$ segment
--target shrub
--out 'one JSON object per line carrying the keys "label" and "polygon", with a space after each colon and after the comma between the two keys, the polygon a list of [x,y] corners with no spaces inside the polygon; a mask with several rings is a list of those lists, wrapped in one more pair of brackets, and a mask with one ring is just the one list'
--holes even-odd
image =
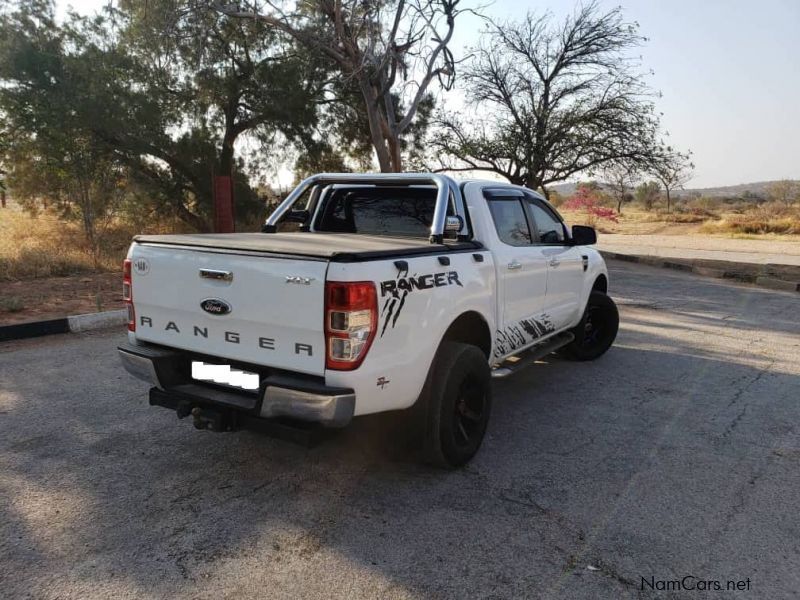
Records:
{"label": "shrub", "polygon": [[18,312],[24,309],[24,305],[22,299],[14,296],[8,297],[0,297],[0,311],[4,311],[13,313]]}
{"label": "shrub", "polygon": [[583,212],[586,218],[586,224],[592,226],[596,225],[597,221],[604,219],[617,223],[618,219],[617,213],[611,208],[601,205],[602,200],[597,191],[587,186],[580,186],[574,195],[561,205],[566,209]]}

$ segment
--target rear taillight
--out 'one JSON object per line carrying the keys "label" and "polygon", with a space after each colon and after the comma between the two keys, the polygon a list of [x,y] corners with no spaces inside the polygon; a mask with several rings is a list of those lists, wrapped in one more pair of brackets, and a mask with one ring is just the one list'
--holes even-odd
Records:
{"label": "rear taillight", "polygon": [[326,368],[337,370],[352,370],[357,368],[365,358],[376,332],[378,323],[377,302],[377,292],[373,282],[326,282],[325,295]]}
{"label": "rear taillight", "polygon": [[128,315],[128,320],[127,327],[129,331],[135,331],[135,314],[132,299],[131,259],[125,259],[123,265],[123,299],[127,309]]}

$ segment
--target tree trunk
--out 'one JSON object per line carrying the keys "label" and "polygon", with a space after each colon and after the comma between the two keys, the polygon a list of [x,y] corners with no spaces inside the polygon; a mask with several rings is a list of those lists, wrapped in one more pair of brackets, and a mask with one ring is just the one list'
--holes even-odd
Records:
{"label": "tree trunk", "polygon": [[219,158],[217,175],[232,177],[234,156],[234,146],[236,135],[230,128],[227,128],[223,140]]}
{"label": "tree trunk", "polygon": [[379,112],[377,95],[367,79],[364,75],[359,82],[360,89],[365,102],[372,145],[376,153],[379,165],[380,171],[386,173],[397,172],[393,170],[392,158],[388,149],[384,135],[384,128],[381,123],[381,116]]}
{"label": "tree trunk", "polygon": [[[507,177],[510,183],[522,186],[532,190],[536,190],[540,188],[543,190],[545,189],[540,178],[531,174],[518,177],[508,176]],[[528,173],[536,173],[532,170],[529,170]]]}
{"label": "tree trunk", "polygon": [[667,213],[670,213],[671,207],[670,189],[667,186],[665,189],[666,193],[667,207]]}
{"label": "tree trunk", "polygon": [[87,181],[82,181],[79,183],[80,189],[80,200],[82,216],[82,223],[86,240],[88,244],[93,263],[94,268],[98,270],[99,264],[99,245],[97,240],[95,222],[94,208],[91,200],[91,196]]}
{"label": "tree trunk", "polygon": [[397,135],[393,135],[387,139],[390,155],[392,168],[393,172],[401,173],[403,169],[401,151],[400,152],[401,145]]}
{"label": "tree trunk", "polygon": [[544,186],[541,185],[539,186],[545,198],[549,203],[550,200],[550,190]]}

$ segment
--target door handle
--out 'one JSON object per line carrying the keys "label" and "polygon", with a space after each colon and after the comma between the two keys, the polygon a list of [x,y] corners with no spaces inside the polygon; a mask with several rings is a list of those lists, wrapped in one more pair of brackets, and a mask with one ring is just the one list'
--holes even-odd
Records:
{"label": "door handle", "polygon": [[550,259],[549,264],[552,267],[558,267],[560,264],[560,259],[559,261],[556,257]]}
{"label": "door handle", "polygon": [[523,265],[515,260],[509,263],[508,262],[507,268],[510,270],[517,270],[521,269],[522,266]]}
{"label": "door handle", "polygon": [[199,276],[202,278],[225,281],[228,282],[232,281],[233,277],[233,273],[231,271],[227,271],[210,269],[202,269],[202,267],[199,271]]}

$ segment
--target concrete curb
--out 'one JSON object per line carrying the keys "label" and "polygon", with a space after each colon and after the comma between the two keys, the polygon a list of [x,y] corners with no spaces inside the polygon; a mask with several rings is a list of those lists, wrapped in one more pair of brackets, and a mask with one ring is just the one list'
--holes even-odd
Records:
{"label": "concrete curb", "polygon": [[600,250],[604,258],[636,263],[694,273],[702,276],[720,279],[726,279],[749,283],[769,289],[800,292],[800,281],[782,279],[773,275],[772,271],[776,265],[757,265],[746,263],[729,262],[726,266],[719,266],[724,261],[714,261],[714,266],[710,266],[688,259],[682,260],[643,255],[625,254],[610,251]]}
{"label": "concrete curb", "polygon": [[127,309],[109,311],[79,315],[41,321],[0,326],[0,342],[37,337],[48,335],[75,332],[81,332],[123,325],[127,322]]}
{"label": "concrete curb", "polygon": [[100,312],[67,317],[69,325],[70,332],[79,332],[124,325],[127,321],[127,309],[119,309],[119,310]]}

